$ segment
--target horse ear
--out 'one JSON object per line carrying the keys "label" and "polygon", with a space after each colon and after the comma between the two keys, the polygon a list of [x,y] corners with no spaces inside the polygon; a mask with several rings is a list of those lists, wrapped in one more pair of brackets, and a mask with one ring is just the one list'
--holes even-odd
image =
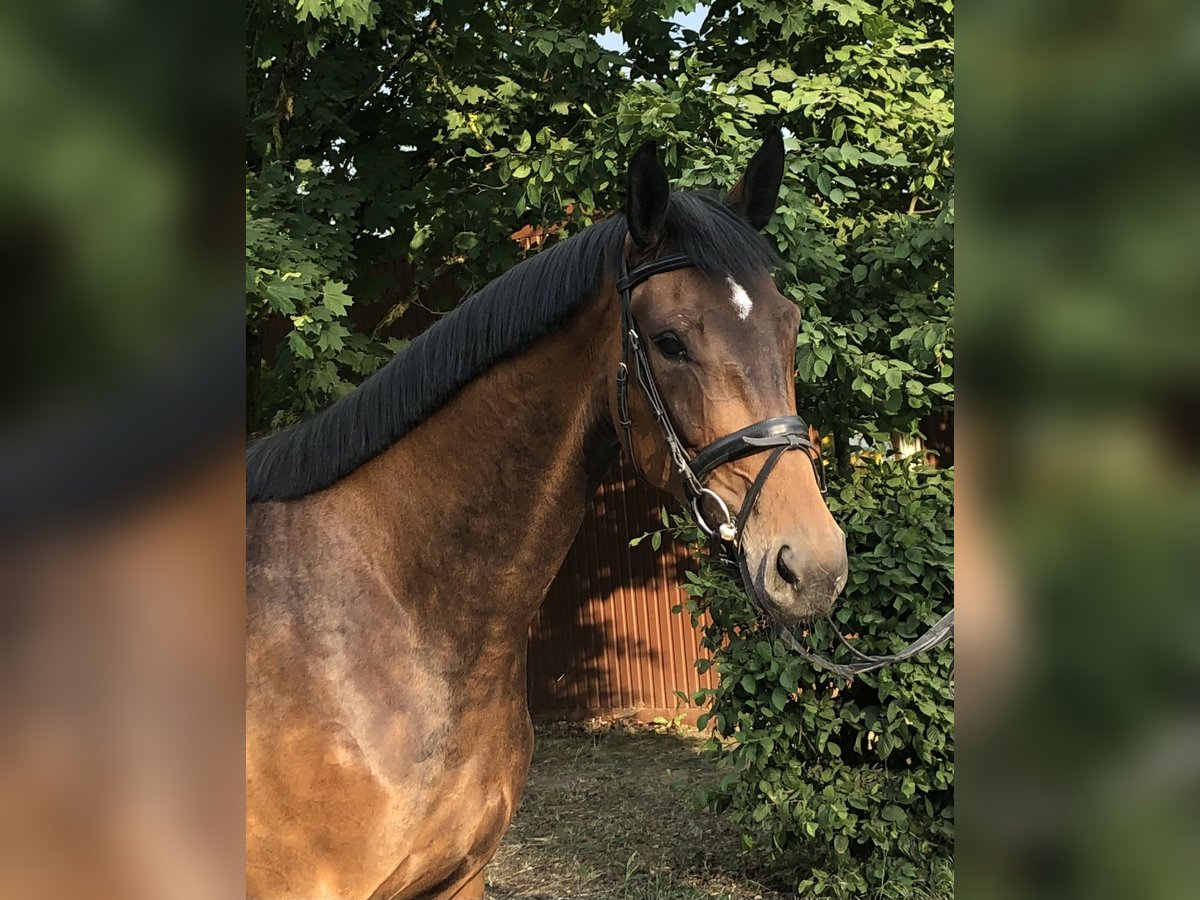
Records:
{"label": "horse ear", "polygon": [[669,193],[669,185],[667,175],[657,156],[657,145],[652,139],[644,143],[634,155],[629,166],[625,210],[629,232],[636,248],[640,250],[648,250],[658,244],[663,236]]}
{"label": "horse ear", "polygon": [[772,128],[766,134],[762,145],[750,162],[745,173],[733,188],[727,198],[726,203],[744,218],[754,228],[760,230],[768,223],[776,208],[784,169],[784,149],[782,135],[778,128]]}

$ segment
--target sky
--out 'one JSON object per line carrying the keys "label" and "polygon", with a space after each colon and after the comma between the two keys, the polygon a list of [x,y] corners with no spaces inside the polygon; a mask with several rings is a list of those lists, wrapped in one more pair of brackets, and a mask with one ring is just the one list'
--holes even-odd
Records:
{"label": "sky", "polygon": [[[700,4],[690,13],[681,12],[672,17],[671,22],[698,31],[708,12],[709,4]],[[604,48],[624,54],[629,48],[619,33],[608,30],[597,36],[598,43]]]}

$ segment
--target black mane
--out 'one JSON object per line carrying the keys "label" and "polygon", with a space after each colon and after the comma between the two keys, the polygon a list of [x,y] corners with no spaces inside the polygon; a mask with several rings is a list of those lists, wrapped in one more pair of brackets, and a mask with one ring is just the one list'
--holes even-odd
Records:
{"label": "black mane", "polygon": [[[608,281],[617,279],[627,231],[624,215],[617,215],[597,223],[574,236],[532,256],[483,288],[422,334],[358,388],[308,420],[252,443],[247,454],[247,501],[291,500],[330,486],[381,453],[452,399],[459,390],[503,359],[526,351],[536,340],[560,327]],[[773,254],[761,236],[721,202],[703,193],[672,193],[667,212],[666,241],[669,251],[688,255],[705,274],[745,280],[773,263]]]}

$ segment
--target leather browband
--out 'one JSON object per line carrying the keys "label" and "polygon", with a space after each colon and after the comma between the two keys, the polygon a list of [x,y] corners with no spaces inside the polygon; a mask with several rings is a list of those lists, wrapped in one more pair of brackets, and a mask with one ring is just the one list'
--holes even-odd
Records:
{"label": "leather browband", "polygon": [[650,277],[679,269],[695,265],[689,257],[682,255],[673,255],[645,263],[626,273],[616,284],[618,291],[626,293]]}

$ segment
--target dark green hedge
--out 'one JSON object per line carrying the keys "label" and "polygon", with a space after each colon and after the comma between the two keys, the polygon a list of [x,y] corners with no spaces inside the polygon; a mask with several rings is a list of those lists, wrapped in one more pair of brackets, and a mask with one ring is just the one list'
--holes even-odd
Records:
{"label": "dark green hedge", "polygon": [[[953,650],[945,644],[929,654],[847,682],[828,676],[794,653],[756,619],[731,567],[703,553],[698,572],[689,573],[687,612],[704,631],[703,645],[713,656],[696,663],[702,672],[715,665],[719,686],[690,698],[709,707],[698,723],[716,731],[706,747],[724,773],[718,784],[701,790],[701,802],[728,812],[745,828],[747,846],[761,847],[794,866],[797,891],[855,897],[885,882],[898,897],[910,888],[950,878],[946,861],[953,841],[953,712],[949,678]],[[901,462],[867,463],[831,491],[830,507],[847,534],[851,578],[833,613],[844,634],[857,635],[856,646],[870,654],[897,652],[951,607],[953,600],[952,472]],[[817,648],[832,648],[836,640],[820,622],[807,639]]]}

